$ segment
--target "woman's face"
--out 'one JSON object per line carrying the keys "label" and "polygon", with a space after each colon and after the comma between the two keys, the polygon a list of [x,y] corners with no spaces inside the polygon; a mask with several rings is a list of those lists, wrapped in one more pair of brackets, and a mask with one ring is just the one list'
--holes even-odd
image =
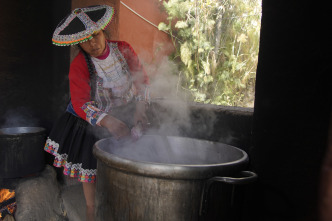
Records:
{"label": "woman's face", "polygon": [[105,49],[106,43],[106,39],[103,31],[99,30],[92,35],[93,37],[93,38],[80,44],[81,47],[85,52],[94,57],[102,56]]}

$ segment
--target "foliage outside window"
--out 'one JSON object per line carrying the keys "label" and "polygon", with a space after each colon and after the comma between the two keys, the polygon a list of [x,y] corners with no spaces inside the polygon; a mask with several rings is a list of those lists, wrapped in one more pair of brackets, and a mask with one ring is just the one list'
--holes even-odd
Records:
{"label": "foliage outside window", "polygon": [[159,29],[170,33],[176,50],[170,57],[179,65],[179,78],[181,87],[188,99],[197,102],[221,105],[245,107],[253,107],[254,101],[256,70],[258,58],[259,40],[261,12],[261,0],[170,0],[163,1],[163,5],[168,15],[169,24],[160,23],[158,27]]}

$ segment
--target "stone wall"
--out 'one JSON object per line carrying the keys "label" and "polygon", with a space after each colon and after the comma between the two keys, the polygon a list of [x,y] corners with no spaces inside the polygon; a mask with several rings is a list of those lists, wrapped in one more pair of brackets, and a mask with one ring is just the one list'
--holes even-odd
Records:
{"label": "stone wall", "polygon": [[155,128],[156,132],[169,135],[189,137],[225,143],[242,149],[248,151],[250,147],[251,143],[253,109],[249,108],[242,108],[211,105],[206,105],[194,103],[188,103],[177,101],[172,101],[162,100],[164,101],[154,102],[150,105],[149,116],[153,127]]}

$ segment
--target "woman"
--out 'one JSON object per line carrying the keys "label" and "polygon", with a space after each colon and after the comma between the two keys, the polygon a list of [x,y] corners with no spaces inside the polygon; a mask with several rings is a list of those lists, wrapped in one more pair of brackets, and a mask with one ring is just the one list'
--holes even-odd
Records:
{"label": "woman", "polygon": [[96,160],[92,153],[93,144],[99,139],[110,136],[120,139],[129,136],[132,128],[132,134],[137,131],[135,125],[146,124],[147,118],[145,113],[147,104],[149,100],[148,83],[148,78],[134,51],[128,43],[119,41],[110,41],[106,39],[104,30],[111,21],[114,11],[112,7],[105,5],[99,5],[76,9],[59,24],[54,33],[52,40],[54,44],[62,46],[78,44],[80,51],[71,63],[69,72],[70,92],[71,100],[65,113],[54,126],[46,142],[45,150],[55,156],[54,167],[64,167],[63,173],[72,177],[77,177],[83,184],[83,189],[86,201],[87,215],[87,220],[94,220],[94,208],[96,173]]}

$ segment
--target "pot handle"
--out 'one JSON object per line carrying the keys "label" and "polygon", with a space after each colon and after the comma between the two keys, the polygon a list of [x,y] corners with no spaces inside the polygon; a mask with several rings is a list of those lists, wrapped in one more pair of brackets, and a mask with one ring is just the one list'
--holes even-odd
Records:
{"label": "pot handle", "polygon": [[211,184],[214,182],[221,182],[234,185],[243,185],[252,183],[256,181],[257,179],[257,174],[251,171],[241,171],[239,175],[242,177],[218,177],[218,176],[208,179],[204,185],[201,200],[200,210],[199,212],[200,216],[204,215],[205,214],[207,210],[208,199],[208,193],[210,189]]}

